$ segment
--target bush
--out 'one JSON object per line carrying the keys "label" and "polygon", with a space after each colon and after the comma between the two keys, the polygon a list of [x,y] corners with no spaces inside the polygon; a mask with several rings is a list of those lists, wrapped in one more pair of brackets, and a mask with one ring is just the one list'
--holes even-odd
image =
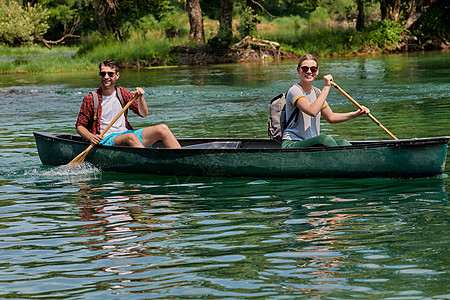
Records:
{"label": "bush", "polygon": [[389,47],[394,45],[402,40],[401,34],[406,30],[398,23],[392,20],[383,20],[374,23],[369,26],[363,30],[362,35],[362,41],[364,44],[368,44],[375,47],[378,47],[383,50]]}
{"label": "bush", "polygon": [[309,21],[311,24],[315,24],[326,23],[328,19],[328,14],[326,9],[321,7],[318,7],[315,11],[311,13],[309,17]]}
{"label": "bush", "polygon": [[256,23],[259,23],[261,18],[257,15],[255,13],[253,9],[247,6],[246,6],[241,15],[240,22],[240,24],[237,29],[241,37],[241,38],[245,38],[247,36],[256,36],[257,34],[257,28]]}
{"label": "bush", "polygon": [[35,40],[42,37],[47,31],[49,27],[47,21],[49,14],[48,10],[44,9],[41,5],[37,4],[33,6],[29,3],[23,8],[17,1],[12,1],[0,0],[0,43],[8,45],[16,46],[24,44],[30,44]]}
{"label": "bush", "polygon": [[177,37],[188,34],[189,30],[188,25],[189,23],[187,14],[183,12],[174,10],[169,16],[169,14],[159,20],[156,19],[153,15],[149,14],[141,18],[136,22],[127,24],[131,29],[132,32],[138,32],[146,34],[150,32],[163,32],[168,38],[172,38]]}
{"label": "bush", "polygon": [[331,55],[348,53],[350,51],[355,53],[358,49],[352,44],[344,41],[348,41],[350,36],[354,33],[354,29],[345,30],[324,26],[312,26],[310,27],[306,27],[296,30],[285,30],[280,28],[275,31],[259,32],[259,37],[265,39],[277,41],[282,44],[282,49],[292,52],[298,55],[302,55],[305,53],[310,53],[316,55]]}

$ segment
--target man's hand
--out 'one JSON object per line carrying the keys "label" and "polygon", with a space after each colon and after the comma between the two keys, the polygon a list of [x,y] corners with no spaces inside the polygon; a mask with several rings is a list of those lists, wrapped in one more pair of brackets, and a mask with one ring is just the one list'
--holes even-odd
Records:
{"label": "man's hand", "polygon": [[89,139],[92,144],[96,144],[96,145],[100,143],[101,140],[103,140],[103,137],[97,134],[92,134],[90,138],[91,139]]}
{"label": "man's hand", "polygon": [[142,88],[138,87],[136,87],[135,94],[140,95],[138,96],[142,96],[146,93],[145,92]]}

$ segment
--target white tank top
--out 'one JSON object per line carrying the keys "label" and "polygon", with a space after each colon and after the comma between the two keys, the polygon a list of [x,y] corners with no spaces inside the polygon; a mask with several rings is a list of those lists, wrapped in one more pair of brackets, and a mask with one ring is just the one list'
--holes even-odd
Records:
{"label": "white tank top", "polygon": [[[122,109],[120,102],[116,95],[116,90],[109,96],[102,95],[102,111],[100,123],[100,131],[103,132],[103,131],[117,115]],[[110,128],[104,135],[104,138],[110,134],[115,133],[121,133],[127,131],[124,114],[122,114],[114,124]]]}

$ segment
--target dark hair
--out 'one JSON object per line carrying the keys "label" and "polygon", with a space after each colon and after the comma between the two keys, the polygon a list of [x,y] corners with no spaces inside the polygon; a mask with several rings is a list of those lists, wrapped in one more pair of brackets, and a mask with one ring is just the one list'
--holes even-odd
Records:
{"label": "dark hair", "polygon": [[317,58],[310,54],[306,54],[304,55],[300,58],[298,63],[298,67],[300,67],[301,63],[306,60],[312,60],[316,62],[318,68],[318,62]]}
{"label": "dark hair", "polygon": [[119,71],[119,66],[116,61],[115,61],[112,59],[107,59],[103,61],[99,64],[99,69],[100,71],[102,66],[106,66],[112,68],[117,72]]}

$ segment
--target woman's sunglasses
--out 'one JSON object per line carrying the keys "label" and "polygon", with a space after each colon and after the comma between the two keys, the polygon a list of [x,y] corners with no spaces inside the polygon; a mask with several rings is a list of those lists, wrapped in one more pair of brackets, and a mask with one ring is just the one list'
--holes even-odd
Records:
{"label": "woman's sunglasses", "polygon": [[105,77],[106,75],[107,73],[109,77],[112,77],[116,75],[116,72],[99,72],[99,73],[101,77]]}
{"label": "woman's sunglasses", "polygon": [[300,67],[301,70],[306,73],[310,69],[312,73],[314,73],[318,71],[318,67],[314,66],[310,67],[306,66],[304,66]]}

